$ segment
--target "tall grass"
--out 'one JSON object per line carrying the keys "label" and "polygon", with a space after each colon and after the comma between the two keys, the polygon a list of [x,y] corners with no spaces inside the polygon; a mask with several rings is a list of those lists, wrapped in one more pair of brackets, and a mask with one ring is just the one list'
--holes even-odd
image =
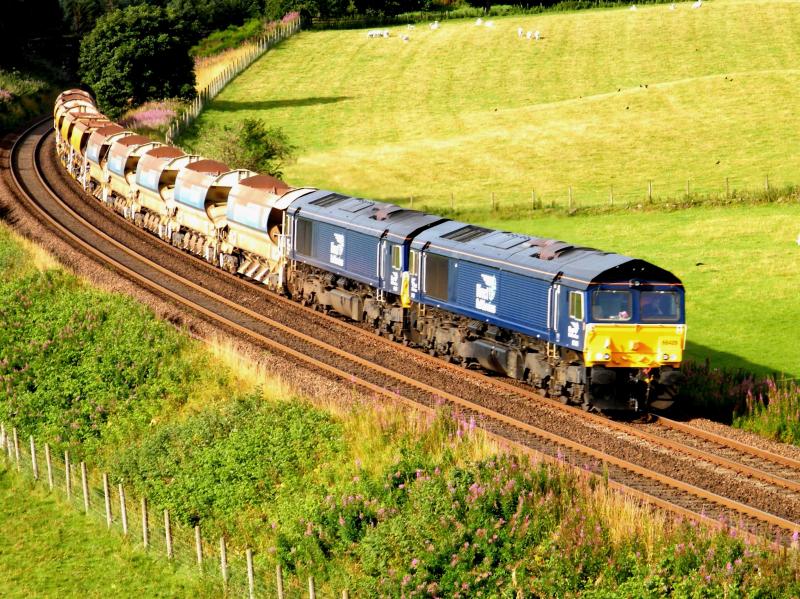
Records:
{"label": "tall grass", "polygon": [[784,381],[777,383],[772,379],[767,379],[762,385],[747,390],[744,408],[734,417],[734,425],[740,428],[754,432],[762,436],[800,446],[800,385],[795,381]]}

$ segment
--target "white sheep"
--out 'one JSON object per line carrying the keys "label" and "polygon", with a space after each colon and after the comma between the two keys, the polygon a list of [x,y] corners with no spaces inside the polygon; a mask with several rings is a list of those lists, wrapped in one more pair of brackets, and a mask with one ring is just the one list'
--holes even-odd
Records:
{"label": "white sheep", "polygon": [[629,10],[632,11],[636,11],[637,9],[636,5],[631,5]]}
{"label": "white sheep", "polygon": [[531,39],[533,34],[532,33],[531,31],[527,31],[526,36],[526,37],[529,41]]}
{"label": "white sheep", "polygon": [[494,22],[490,20],[485,23],[485,26],[489,28],[493,28],[494,26]]}
{"label": "white sheep", "polygon": [[702,5],[702,0],[697,0],[692,4],[692,8],[695,9],[699,9]]}
{"label": "white sheep", "polygon": [[430,29],[432,30],[436,30],[440,28],[440,25],[438,21],[439,20],[435,21],[430,25]]}
{"label": "white sheep", "polygon": [[401,38],[403,42],[408,42],[410,38],[409,37],[408,35],[402,35]]}
{"label": "white sheep", "polygon": [[475,24],[477,26],[481,26],[483,23],[482,17],[481,19],[480,17],[476,19]]}
{"label": "white sheep", "polygon": [[517,32],[519,38],[523,37],[523,29],[522,27],[518,27]]}
{"label": "white sheep", "polygon": [[541,36],[539,29],[534,32],[534,38],[536,41],[540,40]]}
{"label": "white sheep", "polygon": [[676,10],[676,5],[675,3],[671,3],[669,10],[673,11]]}

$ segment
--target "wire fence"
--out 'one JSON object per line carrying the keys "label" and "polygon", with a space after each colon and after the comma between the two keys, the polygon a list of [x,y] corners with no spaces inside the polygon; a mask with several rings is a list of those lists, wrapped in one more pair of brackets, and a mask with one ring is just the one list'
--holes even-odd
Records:
{"label": "wire fence", "polygon": [[611,185],[604,189],[587,185],[565,186],[561,188],[531,185],[528,189],[486,191],[482,194],[473,192],[468,196],[453,191],[448,194],[425,192],[410,194],[406,196],[385,199],[414,209],[463,213],[493,211],[515,212],[554,209],[569,211],[588,208],[599,209],[615,209],[620,208],[637,209],[660,206],[665,208],[712,203],[726,204],[772,202],[784,199],[800,200],[800,188],[795,184],[781,180],[776,181],[765,174],[761,180],[757,177],[723,177],[717,181],[710,179],[699,180],[687,179],[679,182],[653,179],[644,180],[638,187],[628,182],[618,187]]}
{"label": "wire fence", "polygon": [[168,127],[165,136],[166,143],[172,144],[177,137],[191,125],[210,101],[233,79],[271,48],[300,30],[301,21],[299,15],[287,21],[278,23],[273,29],[257,40],[244,45],[244,51],[234,55],[232,60],[214,77],[203,87],[199,90],[196,97],[186,109],[178,115]]}
{"label": "wire fence", "polygon": [[[201,524],[191,529],[173,521],[168,511],[154,508],[145,497],[136,497],[121,483],[113,484],[107,474],[90,469],[83,461],[74,462],[67,450],[62,454],[53,452],[48,444],[37,444],[33,437],[20,438],[17,429],[0,423],[0,459],[36,485],[45,487],[69,506],[84,513],[93,523],[125,538],[131,546],[155,556],[160,556],[188,569],[195,569],[211,588],[228,597],[274,597],[285,599],[305,597],[324,599],[312,577],[302,580],[284,575],[280,566],[258,555],[251,549],[223,537],[211,539],[204,536]],[[348,599],[349,590],[341,591],[341,597]]]}

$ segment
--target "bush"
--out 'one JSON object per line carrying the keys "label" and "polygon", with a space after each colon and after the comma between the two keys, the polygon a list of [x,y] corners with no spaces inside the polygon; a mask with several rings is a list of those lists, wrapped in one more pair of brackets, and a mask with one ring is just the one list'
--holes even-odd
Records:
{"label": "bush", "polygon": [[245,119],[236,126],[226,126],[219,138],[220,150],[220,159],[234,168],[248,169],[260,173],[281,177],[283,165],[293,158],[295,147],[290,144],[286,136],[279,127],[268,128],[263,121],[256,119]]}

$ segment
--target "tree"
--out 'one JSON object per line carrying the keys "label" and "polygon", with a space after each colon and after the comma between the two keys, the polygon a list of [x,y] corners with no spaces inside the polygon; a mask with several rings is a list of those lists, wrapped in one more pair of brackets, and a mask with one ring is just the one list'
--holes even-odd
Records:
{"label": "tree", "polygon": [[180,23],[176,24],[170,20],[165,10],[158,6],[138,5],[112,11],[99,19],[94,29],[81,42],[79,61],[79,72],[84,81],[94,92],[100,108],[110,116],[115,117],[128,105],[169,97],[192,98],[195,94],[195,78],[192,59],[188,56],[193,38],[184,32]]}
{"label": "tree", "polygon": [[282,177],[282,169],[293,157],[296,148],[290,144],[284,132],[279,128],[270,128],[262,121],[258,119],[245,119],[234,127],[227,126],[223,129],[223,133],[220,137],[221,147],[221,159],[233,168],[241,168],[251,170],[263,174],[269,174],[276,177]]}

